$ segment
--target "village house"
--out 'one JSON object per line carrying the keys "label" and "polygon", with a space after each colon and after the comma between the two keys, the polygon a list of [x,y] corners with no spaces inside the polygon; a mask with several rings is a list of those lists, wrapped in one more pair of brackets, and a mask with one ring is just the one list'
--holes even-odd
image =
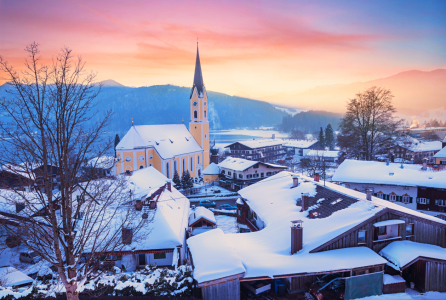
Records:
{"label": "village house", "polygon": [[203,178],[204,182],[209,183],[216,181],[219,181],[220,169],[216,163],[212,162],[211,162],[209,166],[205,169],[203,171]]}
{"label": "village house", "polygon": [[446,203],[446,170],[438,168],[429,167],[426,162],[422,165],[390,163],[386,162],[346,160],[337,168],[332,180],[336,182],[341,182],[345,187],[362,192],[369,190],[377,197],[414,210],[421,210],[425,213],[440,217],[444,217],[441,213],[445,213]]}
{"label": "village house", "polygon": [[429,164],[435,164],[434,156],[437,152],[441,150],[442,146],[442,141],[422,141],[415,139],[411,139],[411,140],[399,143],[389,150],[389,157],[399,158],[416,163],[422,163],[423,158],[427,158]]}
{"label": "village house", "polygon": [[318,162],[325,162],[327,166],[337,166],[344,158],[343,152],[335,150],[311,150],[307,153],[306,157],[314,160]]}
{"label": "village house", "polygon": [[100,157],[96,157],[89,160],[86,165],[84,169],[84,174],[85,172],[87,176],[92,176],[92,178],[99,178],[103,177],[112,176],[116,174],[115,171],[116,171],[115,164],[116,162],[114,157],[112,156],[102,156]]}
{"label": "village house", "polygon": [[213,212],[206,208],[201,206],[199,206],[191,210],[189,217],[189,235],[195,235],[217,228],[217,223]]}
{"label": "village house", "polygon": [[[202,291],[203,299],[240,299],[240,285],[254,292],[267,289],[282,281],[290,293],[305,291],[319,278],[327,274],[342,281],[344,288],[338,292],[346,299],[351,299],[381,294],[389,276],[397,276],[402,281],[414,282],[415,287],[423,291],[445,291],[446,269],[446,221],[410,209],[373,196],[370,191],[365,194],[331,183],[322,184],[316,180],[285,171],[238,191],[241,197],[237,204],[239,218],[252,225],[253,233],[224,234],[219,228],[188,239],[188,244],[194,269],[193,275]],[[407,251],[402,247],[386,248],[403,241],[412,247],[410,255],[416,259],[406,263]],[[407,272],[414,264],[424,272]],[[313,289],[312,294],[320,293]]]}
{"label": "village house", "polygon": [[251,160],[263,162],[271,162],[279,159],[286,155],[286,149],[284,146],[284,141],[281,139],[275,139],[274,133],[271,139],[257,139],[241,141],[233,143],[224,148],[229,148],[229,156],[236,158],[242,158],[247,160]]}
{"label": "village house", "polygon": [[446,138],[445,138],[442,143],[442,149],[434,155],[435,164],[440,165],[446,165]]}
{"label": "village house", "polygon": [[217,165],[220,170],[221,178],[219,182],[221,186],[234,190],[238,190],[249,185],[278,173],[288,168],[287,167],[273,164],[249,160],[241,158],[228,157]]}
{"label": "village house", "polygon": [[311,150],[316,149],[318,145],[318,141],[316,140],[295,140],[289,139],[291,140],[286,140],[284,144],[283,144],[286,149],[287,156],[288,155],[297,156],[306,156]]}

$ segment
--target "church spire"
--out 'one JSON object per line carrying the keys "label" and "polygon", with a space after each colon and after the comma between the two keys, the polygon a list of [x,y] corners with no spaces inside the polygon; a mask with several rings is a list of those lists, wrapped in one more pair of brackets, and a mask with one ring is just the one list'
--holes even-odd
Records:
{"label": "church spire", "polygon": [[199,59],[198,41],[197,44],[197,48],[196,63],[195,68],[194,79],[191,94],[191,98],[195,87],[197,88],[197,91],[199,95],[204,92],[203,91],[204,85],[201,67],[200,58]]}

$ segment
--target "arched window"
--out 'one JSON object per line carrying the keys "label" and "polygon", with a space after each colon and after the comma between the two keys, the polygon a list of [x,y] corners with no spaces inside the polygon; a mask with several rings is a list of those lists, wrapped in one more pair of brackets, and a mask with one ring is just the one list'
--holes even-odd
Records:
{"label": "arched window", "polygon": [[184,157],[183,160],[183,165],[182,172],[185,172],[186,170],[186,165]]}
{"label": "arched window", "polygon": [[198,154],[197,159],[197,164],[200,164],[200,156]]}
{"label": "arched window", "polygon": [[196,109],[194,112],[194,118],[198,118],[198,115]]}
{"label": "arched window", "polygon": [[166,177],[169,178],[170,178],[170,165],[167,161],[166,166]]}
{"label": "arched window", "polygon": [[206,110],[204,110],[204,118],[206,118]]}
{"label": "arched window", "polygon": [[143,169],[145,167],[142,165],[138,168]]}
{"label": "arched window", "polygon": [[175,159],[174,164],[174,172],[178,172],[177,167],[177,162]]}
{"label": "arched window", "polygon": [[191,157],[190,160],[190,169],[192,173],[193,171],[193,157]]}

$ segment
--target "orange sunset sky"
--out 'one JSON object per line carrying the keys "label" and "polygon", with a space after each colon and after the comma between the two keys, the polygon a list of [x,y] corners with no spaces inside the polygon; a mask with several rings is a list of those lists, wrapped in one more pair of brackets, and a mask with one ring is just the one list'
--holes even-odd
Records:
{"label": "orange sunset sky", "polygon": [[198,38],[205,85],[208,90],[284,103],[284,97],[321,85],[366,81],[414,69],[428,71],[446,67],[446,1],[147,1],[19,0],[0,0],[0,56],[19,67],[24,57],[24,47],[34,40],[40,44],[42,57],[48,60],[63,46],[68,46],[87,61],[87,67],[98,73],[98,80],[112,79],[127,86],[145,86],[161,84],[171,84],[190,87],[192,83],[197,39]]}

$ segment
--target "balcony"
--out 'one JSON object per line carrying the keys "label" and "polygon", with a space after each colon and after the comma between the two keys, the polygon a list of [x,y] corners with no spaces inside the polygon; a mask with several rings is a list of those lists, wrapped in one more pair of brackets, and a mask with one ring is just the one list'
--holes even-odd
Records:
{"label": "balcony", "polygon": [[248,227],[252,232],[259,231],[259,229],[256,225],[256,220],[252,219],[246,219],[246,224]]}

